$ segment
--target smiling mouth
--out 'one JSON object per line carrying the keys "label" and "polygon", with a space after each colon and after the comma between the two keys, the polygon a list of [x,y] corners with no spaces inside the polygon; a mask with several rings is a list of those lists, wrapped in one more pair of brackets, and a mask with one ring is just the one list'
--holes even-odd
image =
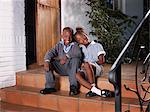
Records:
{"label": "smiling mouth", "polygon": [[70,41],[68,40],[63,43],[67,44],[71,42]]}

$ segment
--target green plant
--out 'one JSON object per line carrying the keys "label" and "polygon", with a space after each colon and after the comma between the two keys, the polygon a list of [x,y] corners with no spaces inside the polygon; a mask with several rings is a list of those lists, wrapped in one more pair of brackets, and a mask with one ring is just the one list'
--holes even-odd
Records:
{"label": "green plant", "polygon": [[113,63],[116,59],[117,57],[127,40],[124,36],[125,32],[126,31],[130,30],[129,27],[133,25],[134,21],[132,19],[136,17],[130,17],[122,13],[118,10],[114,10],[108,7],[107,8],[106,0],[87,0],[86,4],[90,7],[90,11],[89,9],[86,13],[86,16],[90,17],[89,18],[89,23],[93,28],[91,32],[90,33],[95,36],[96,36],[99,42],[102,43],[103,46],[107,53],[107,55],[106,59],[108,63]]}

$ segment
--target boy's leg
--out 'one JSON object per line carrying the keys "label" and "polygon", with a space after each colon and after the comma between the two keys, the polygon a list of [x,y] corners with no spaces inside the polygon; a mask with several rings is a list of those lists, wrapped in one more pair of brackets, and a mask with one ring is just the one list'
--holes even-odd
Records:
{"label": "boy's leg", "polygon": [[79,93],[79,89],[76,77],[75,75],[76,75],[78,68],[79,70],[80,62],[80,58],[72,58],[70,59],[69,59],[67,64],[68,64],[67,68],[65,69],[67,69],[67,73],[69,77],[70,87],[70,95],[75,95]]}
{"label": "boy's leg", "polygon": [[[78,58],[73,58],[69,60],[68,60],[66,64],[62,65],[61,65],[59,61],[56,60],[52,62],[51,63],[54,68],[55,71],[61,75],[68,75],[69,77],[70,85],[78,86],[77,85],[77,81],[75,75],[79,67],[80,61]],[[50,83],[49,85],[47,84],[49,87],[50,85],[53,86],[55,85],[51,84],[55,82],[55,78],[53,74],[52,75],[52,71],[48,71],[50,72],[46,72],[48,76],[46,76],[47,80],[46,81]]]}
{"label": "boy's leg", "polygon": [[50,69],[49,71],[45,71],[45,80],[46,80],[45,84],[45,88],[41,90],[40,91],[41,94],[50,94],[51,92],[55,92],[56,91],[55,86],[55,80],[54,76],[52,72],[54,70]]}
{"label": "boy's leg", "polygon": [[70,85],[78,86],[77,80],[75,76],[77,72],[78,68],[79,70],[80,63],[80,59],[78,58],[74,58],[70,59],[68,63],[68,67],[66,68],[67,70],[67,74],[69,77]]}
{"label": "boy's leg", "polygon": [[51,66],[53,66],[53,69],[50,69],[50,71],[46,71],[45,74],[45,78],[46,80],[45,85],[45,89],[41,90],[40,93],[44,94],[48,94],[52,92],[53,92],[57,91],[55,89],[55,77],[53,73],[53,70],[55,70],[59,73],[61,74],[65,74],[65,72],[63,68],[62,69],[63,65],[62,67],[59,62],[56,60],[55,60],[51,62]]}
{"label": "boy's leg", "polygon": [[47,72],[45,72],[45,78],[46,80],[45,84],[45,88],[55,88],[55,76],[53,74],[52,70],[51,70]]}
{"label": "boy's leg", "polygon": [[65,63],[64,65],[60,64],[61,63],[57,60],[56,60],[52,62],[52,64],[54,68],[54,69],[58,74],[66,76],[64,75],[67,75],[66,68],[67,67]]}

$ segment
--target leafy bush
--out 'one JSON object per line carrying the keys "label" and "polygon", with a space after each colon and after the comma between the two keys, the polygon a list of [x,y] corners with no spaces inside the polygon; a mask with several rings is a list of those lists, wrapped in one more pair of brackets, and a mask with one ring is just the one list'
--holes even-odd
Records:
{"label": "leafy bush", "polygon": [[108,7],[105,1],[107,0],[87,0],[86,4],[90,7],[90,11],[89,9],[86,13],[87,14],[85,15],[89,17],[89,23],[93,28],[91,32],[90,33],[98,38],[98,42],[102,43],[103,46],[107,53],[107,55],[106,59],[108,63],[112,63],[115,61],[123,47],[127,40],[125,36],[124,37],[125,31],[131,30],[128,28],[133,25],[134,21],[132,19],[136,17],[130,17],[122,13],[118,10],[114,10]]}

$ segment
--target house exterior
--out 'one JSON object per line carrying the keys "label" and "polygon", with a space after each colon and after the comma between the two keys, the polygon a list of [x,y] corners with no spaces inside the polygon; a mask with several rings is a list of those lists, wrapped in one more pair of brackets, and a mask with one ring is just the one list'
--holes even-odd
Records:
{"label": "house exterior", "polygon": [[[16,72],[27,70],[27,66],[26,62],[27,58],[26,53],[27,55],[26,37],[27,37],[25,29],[25,0],[0,0],[0,88],[2,88],[12,86],[16,84]],[[45,41],[52,41],[51,46],[48,46],[46,50],[44,45],[44,44],[35,47],[37,47],[42,46],[40,50],[36,48],[36,53],[39,54],[41,49],[45,49],[44,50],[43,53],[44,54],[48,48],[52,47],[56,42],[59,39],[51,40],[51,39],[59,35],[57,33],[53,34],[54,31],[59,30],[58,26],[59,27],[63,28],[65,26],[70,26],[74,28],[74,30],[76,26],[83,26],[87,32],[90,32],[90,28],[91,28],[88,23],[88,19],[89,18],[85,17],[85,12],[88,7],[84,4],[85,0],[60,0],[62,1],[56,0],[56,1],[60,3],[61,1],[61,13],[59,16],[61,15],[61,24],[58,23],[56,27],[55,24],[59,18],[59,17],[52,16],[48,16],[48,18],[51,17],[51,21],[47,22],[54,26],[54,28],[50,28],[51,29],[50,34],[43,34],[44,29],[45,27],[40,28],[37,30],[36,28],[36,36],[42,40],[42,36],[46,35],[46,37],[50,39]],[[130,15],[131,16],[138,16],[137,23],[138,24],[142,18],[144,14],[144,5],[143,0],[116,0],[118,9],[119,9],[126,14]],[[43,8],[47,9],[52,8],[54,8],[49,6],[48,2],[50,0],[37,0],[39,4],[34,4],[38,5],[39,9]],[[54,9],[56,13],[51,13],[56,15],[59,14],[59,6]],[[41,19],[38,18],[39,21],[43,21],[44,23],[43,17],[45,17],[46,16],[42,16],[43,12],[41,12]],[[91,37],[91,39],[96,39],[93,37]],[[37,33],[41,31],[42,30],[42,33]],[[44,4],[48,4],[48,5],[42,5]],[[49,26],[46,30],[49,29]],[[42,59],[42,56],[39,58]],[[49,44],[48,42],[47,45]]]}
{"label": "house exterior", "polygon": [[[59,3],[59,0],[55,0],[51,1],[47,0],[0,0],[0,88],[8,87],[10,86],[14,86],[16,83],[16,72],[23,71],[27,69],[27,66],[30,60],[31,63],[33,61],[29,58],[35,54],[36,53],[37,53],[36,57],[35,61],[36,60],[39,65],[42,64],[44,53],[56,43],[59,33],[58,34],[55,32],[59,32],[58,25],[59,23],[57,22],[59,18],[57,18],[59,14],[59,8],[57,8]],[[30,24],[31,20],[34,19],[33,12],[36,12],[36,19],[35,23]],[[32,40],[35,38],[34,32],[35,34],[36,32],[36,42]],[[35,4],[37,8],[37,9],[32,8]],[[33,28],[34,25],[36,25],[36,29]],[[38,49],[33,48],[34,46]],[[49,15],[52,14],[53,16]]]}
{"label": "house exterior", "polygon": [[25,23],[24,16],[25,18],[24,9],[24,1],[22,0],[0,0],[0,88],[2,88],[15,85],[16,83],[16,78],[15,73],[21,71],[26,70],[26,54],[25,35]]}
{"label": "house exterior", "polygon": [[[86,4],[86,0],[75,0],[77,1],[72,0],[66,1],[68,0],[61,0],[61,14],[62,14],[61,18],[61,22],[62,28],[67,25],[72,27],[75,31],[75,27],[79,26],[83,26],[86,32],[90,32],[91,31],[91,27],[88,23],[88,19],[90,19],[84,15],[86,15],[85,11],[89,10],[89,6],[88,8]],[[111,5],[113,9],[117,9],[121,10],[124,14],[126,14],[130,16],[135,16],[138,18],[134,21],[138,24],[140,22],[144,15],[144,3],[148,4],[148,1],[138,0],[106,0],[107,3]],[[93,40],[96,38],[90,35],[91,40]],[[131,29],[134,30],[134,29],[135,28]]]}

